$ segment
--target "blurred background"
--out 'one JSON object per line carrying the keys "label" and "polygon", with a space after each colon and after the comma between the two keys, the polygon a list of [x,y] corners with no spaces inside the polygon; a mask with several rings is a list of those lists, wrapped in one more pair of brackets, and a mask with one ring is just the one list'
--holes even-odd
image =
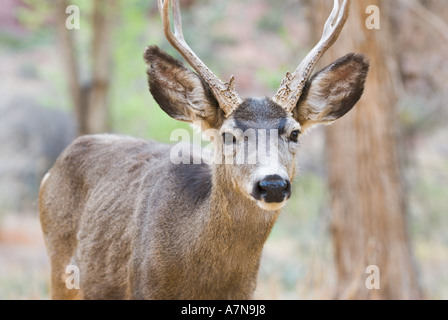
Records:
{"label": "blurred background", "polygon": [[[436,0],[352,1],[351,15],[339,39],[320,63],[320,68],[350,51],[363,53],[370,59],[371,67],[364,96],[352,112],[332,126],[317,128],[302,138],[299,160],[300,173],[293,186],[293,195],[265,245],[255,299],[448,299],[448,126],[448,109],[445,102],[448,98],[448,3]],[[112,132],[168,143],[172,129],[189,126],[171,119],[159,109],[148,91],[142,54],[147,45],[154,44],[179,58],[164,38],[155,0],[57,0],[1,0],[0,21],[0,299],[49,299],[49,267],[38,219],[37,197],[40,181],[60,153],[77,135],[98,132]],[[243,96],[273,96],[287,70],[292,71],[319,39],[326,18],[331,10],[332,0],[247,0],[181,0],[185,38],[196,53],[223,81],[235,74],[237,90]],[[380,290],[366,290],[366,267],[373,264],[380,268]],[[65,13],[71,3],[79,8],[79,29],[66,29],[66,20],[73,12]],[[369,29],[365,23],[369,17],[379,23],[379,29]],[[373,3],[379,10],[379,16],[366,8]]]}

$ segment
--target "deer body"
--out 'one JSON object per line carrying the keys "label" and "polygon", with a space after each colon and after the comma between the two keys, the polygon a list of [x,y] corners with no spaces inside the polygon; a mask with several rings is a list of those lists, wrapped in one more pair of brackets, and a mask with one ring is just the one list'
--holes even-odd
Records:
{"label": "deer body", "polygon": [[[319,56],[334,42],[347,17],[349,0],[345,0],[342,6],[335,0],[335,6],[325,27],[323,38],[293,74],[288,74],[274,98],[242,99],[234,90],[233,78],[227,83],[221,83],[197,57],[183,40],[178,2],[173,0],[174,34],[170,31],[168,1],[159,0],[165,34],[170,42],[194,68],[197,74],[154,46],[146,48],[144,58],[148,66],[148,81],[151,94],[162,109],[173,118],[182,121],[199,123],[200,129],[211,129],[215,134],[213,139],[214,149],[223,151],[211,161],[203,155],[183,155],[190,164],[174,164],[170,157],[172,146],[114,135],[97,135],[80,137],[63,152],[42,182],[39,197],[40,218],[51,265],[52,298],[121,299],[249,299],[255,290],[262,248],[281,210],[291,195],[291,183],[296,175],[296,158],[299,134],[315,124],[331,123],[349,111],[362,95],[369,64],[361,55],[349,54],[310,77],[310,73]],[[79,267],[80,290],[71,290],[66,287],[67,265]],[[269,161],[260,161],[258,150],[268,150]],[[245,161],[256,152],[257,162],[251,163]]]}
{"label": "deer body", "polygon": [[[61,271],[53,281],[61,285],[53,288],[53,297],[62,298],[71,293],[64,285],[65,268],[69,263],[78,266],[81,272],[80,297],[87,298],[216,299],[248,299],[254,290],[262,247],[279,212],[265,212],[250,201],[228,187],[229,181],[219,181],[226,175],[211,173],[207,165],[172,165],[169,160],[169,146],[125,137],[98,135],[79,138],[61,155],[41,188],[41,199],[50,199],[41,203],[42,226],[46,236],[46,244],[60,244],[60,250],[54,259]],[[52,199],[50,195],[62,193],[61,186],[70,189],[65,199]],[[191,190],[191,180],[187,180],[192,174],[200,177],[195,190]],[[169,203],[160,197],[160,193],[169,189]],[[212,175],[216,182],[210,187]],[[86,285],[97,282],[98,286]]]}

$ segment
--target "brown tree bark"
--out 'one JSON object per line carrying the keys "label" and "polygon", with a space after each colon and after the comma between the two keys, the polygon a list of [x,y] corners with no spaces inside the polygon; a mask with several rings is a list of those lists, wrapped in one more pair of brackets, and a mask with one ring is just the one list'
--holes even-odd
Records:
{"label": "brown tree bark", "polygon": [[56,24],[58,29],[59,47],[60,48],[62,61],[67,77],[69,92],[78,126],[78,132],[82,133],[86,131],[84,118],[86,117],[86,105],[83,101],[83,93],[80,85],[79,68],[76,56],[74,35],[73,31],[66,28],[66,20],[67,18],[66,9],[69,5],[67,0],[57,0],[55,8]]}
{"label": "brown tree bark", "polygon": [[[111,71],[111,33],[116,16],[117,4],[115,0],[95,0],[93,5],[91,50],[92,52],[92,66],[90,78],[88,82],[84,84],[80,82],[79,71],[79,62],[76,56],[75,51],[74,30],[67,29],[65,24],[67,17],[65,10],[69,4],[67,0],[58,0],[56,8],[57,23],[63,62],[66,69],[70,95],[73,105],[78,125],[78,135],[108,132],[108,102],[109,82]],[[84,11],[79,14],[86,14]]]}
{"label": "brown tree bark", "polygon": [[94,3],[92,27],[93,27],[92,50],[93,63],[92,66],[92,79],[89,100],[89,110],[87,120],[87,126],[89,133],[99,133],[108,131],[108,100],[109,84],[111,65],[111,31],[116,18],[116,0],[103,1],[97,0]]}
{"label": "brown tree bark", "polygon": [[[326,130],[326,141],[332,216],[331,221],[331,231],[338,277],[337,284],[336,297],[342,299],[398,299],[421,298],[421,291],[419,285],[408,232],[405,198],[398,147],[398,123],[396,111],[397,89],[400,85],[393,48],[393,34],[388,21],[388,2],[376,0],[356,0],[351,3],[350,16],[339,39],[325,57],[326,64],[350,52],[364,53],[370,59],[370,69],[364,94],[360,101],[349,114]],[[313,31],[318,36],[331,9],[332,1],[314,0],[309,2]],[[376,5],[380,10],[380,30],[369,30],[366,26],[366,8],[370,5]],[[380,289],[369,289],[365,286],[368,275],[365,268],[370,265],[378,266],[380,273]]]}

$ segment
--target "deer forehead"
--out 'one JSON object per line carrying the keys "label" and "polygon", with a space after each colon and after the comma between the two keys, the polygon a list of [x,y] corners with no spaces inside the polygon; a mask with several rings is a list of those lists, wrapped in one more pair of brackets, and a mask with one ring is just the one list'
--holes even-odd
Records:
{"label": "deer forehead", "polygon": [[249,98],[245,99],[232,115],[229,119],[228,123],[223,126],[226,127],[231,127],[239,129],[244,132],[249,129],[261,130],[269,130],[273,129],[277,130],[280,135],[284,133],[292,127],[300,126],[292,117],[289,113],[288,113],[278,104],[271,99],[266,97],[267,98]]}

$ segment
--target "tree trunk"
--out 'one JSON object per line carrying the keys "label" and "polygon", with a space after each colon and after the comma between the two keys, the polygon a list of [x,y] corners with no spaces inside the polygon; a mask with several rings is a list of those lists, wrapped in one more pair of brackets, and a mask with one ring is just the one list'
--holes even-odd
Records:
{"label": "tree trunk", "polygon": [[[370,69],[363,97],[350,113],[326,130],[326,141],[332,216],[331,229],[338,277],[337,298],[344,299],[395,299],[422,298],[407,229],[405,199],[398,147],[398,121],[396,112],[397,94],[399,80],[393,48],[392,36],[387,15],[389,3],[373,0],[357,0],[352,2],[349,18],[339,39],[324,58],[326,64],[350,52],[364,53],[370,59]],[[310,1],[313,29],[313,33],[319,34],[331,9],[330,1]],[[370,5],[377,5],[381,13],[380,30],[369,30],[366,26],[366,8]],[[365,269],[371,264],[379,268],[379,289],[368,289],[366,283],[370,275]]]}
{"label": "tree trunk", "polygon": [[[115,0],[103,1],[99,0],[95,0],[93,5],[92,24],[92,67],[90,80],[84,84],[80,83],[78,61],[75,54],[74,33],[78,30],[70,30],[66,28],[66,20],[68,15],[65,11],[68,4],[67,0],[59,0],[57,3],[56,15],[58,20],[58,26],[63,62],[65,66],[67,75],[70,94],[74,108],[78,125],[78,135],[108,132],[108,99],[111,57],[111,34],[112,24],[115,20],[116,16],[117,5]],[[81,15],[86,13],[80,12]]]}
{"label": "tree trunk", "polygon": [[116,19],[116,4],[115,0],[108,0],[106,6],[106,1],[94,1],[93,23],[92,54],[93,58],[92,71],[92,79],[89,98],[89,109],[87,121],[87,126],[89,133],[100,133],[108,131],[108,100],[109,84],[111,64],[111,34],[112,24]]}
{"label": "tree trunk", "polygon": [[56,22],[58,31],[59,43],[62,57],[62,62],[64,66],[68,84],[70,99],[71,99],[78,127],[78,132],[82,133],[86,131],[85,122],[87,105],[84,103],[83,92],[80,85],[79,68],[75,50],[74,31],[66,28],[66,22],[67,16],[66,9],[69,5],[67,0],[57,0],[55,10]]}

